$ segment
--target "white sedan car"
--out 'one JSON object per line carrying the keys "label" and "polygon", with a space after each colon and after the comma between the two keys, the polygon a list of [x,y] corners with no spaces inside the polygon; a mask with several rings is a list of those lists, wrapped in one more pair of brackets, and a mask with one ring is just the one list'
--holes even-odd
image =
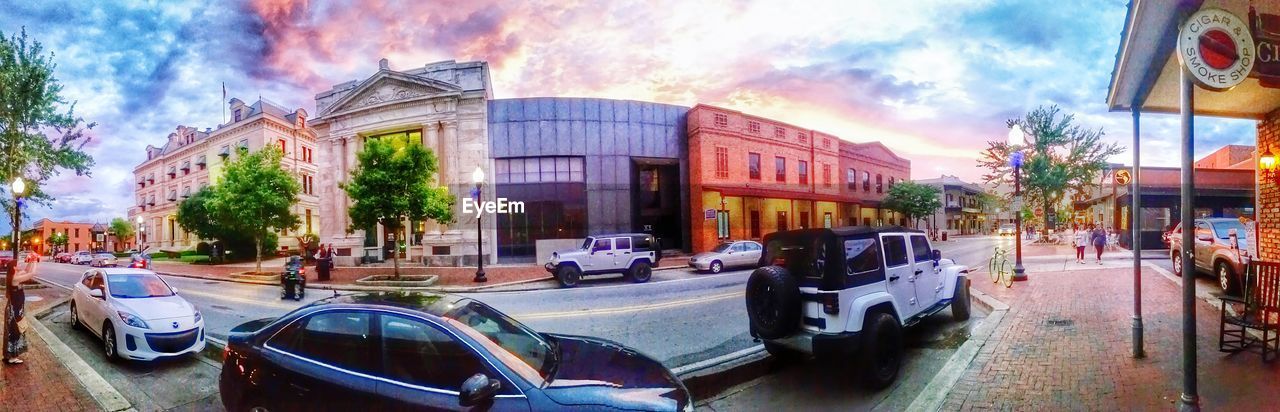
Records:
{"label": "white sedan car", "polygon": [[90,262],[90,266],[97,267],[105,267],[109,266],[113,267],[118,265],[118,261],[116,257],[112,254],[108,253],[97,253],[92,255],[92,258]]}
{"label": "white sedan car", "polygon": [[87,251],[77,251],[76,253],[72,254],[70,262],[72,264],[87,264],[91,263],[92,259],[92,255]]}
{"label": "white sedan car", "polygon": [[86,271],[81,281],[74,286],[70,310],[74,327],[84,326],[102,339],[104,353],[110,360],[117,358],[148,361],[163,357],[175,356],[201,352],[205,346],[204,323],[199,311],[152,271],[132,268],[104,268]]}

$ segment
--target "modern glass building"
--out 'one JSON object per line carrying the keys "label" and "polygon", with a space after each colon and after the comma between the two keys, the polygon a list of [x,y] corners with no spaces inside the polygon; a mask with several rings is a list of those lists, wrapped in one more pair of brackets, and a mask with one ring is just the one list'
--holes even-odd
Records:
{"label": "modern glass building", "polygon": [[689,227],[688,191],[680,188],[688,179],[687,134],[685,124],[688,107],[633,101],[579,98],[492,99],[488,103],[488,127],[491,153],[494,159],[496,196],[524,203],[525,213],[498,215],[498,255],[501,259],[514,260],[533,258],[537,239],[576,239],[595,234],[634,232],[652,233],[660,239],[664,248],[685,249],[690,243],[685,228]]}

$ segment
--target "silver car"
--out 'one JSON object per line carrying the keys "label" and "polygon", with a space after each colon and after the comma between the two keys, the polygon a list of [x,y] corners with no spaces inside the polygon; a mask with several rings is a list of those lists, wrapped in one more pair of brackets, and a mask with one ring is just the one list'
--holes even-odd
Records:
{"label": "silver car", "polygon": [[752,241],[727,241],[721,243],[710,251],[697,254],[691,257],[688,265],[698,271],[708,271],[712,273],[719,273],[726,268],[733,267],[747,267],[754,268],[758,266],[762,250],[762,244]]}
{"label": "silver car", "polygon": [[97,253],[92,255],[92,259],[90,261],[90,266],[95,267],[116,267],[118,264],[117,258],[113,254],[107,253]]}

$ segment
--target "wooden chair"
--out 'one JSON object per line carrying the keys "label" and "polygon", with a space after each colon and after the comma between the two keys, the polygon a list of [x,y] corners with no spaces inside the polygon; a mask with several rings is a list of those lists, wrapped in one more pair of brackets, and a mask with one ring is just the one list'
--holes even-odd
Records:
{"label": "wooden chair", "polygon": [[[1280,262],[1253,261],[1247,266],[1242,298],[1230,296],[1222,296],[1220,327],[1220,351],[1233,353],[1246,350],[1256,343],[1261,343],[1261,355],[1264,362],[1272,362],[1280,352]],[[1250,329],[1261,332],[1261,340],[1248,334]],[[1232,310],[1228,312],[1229,305]]]}

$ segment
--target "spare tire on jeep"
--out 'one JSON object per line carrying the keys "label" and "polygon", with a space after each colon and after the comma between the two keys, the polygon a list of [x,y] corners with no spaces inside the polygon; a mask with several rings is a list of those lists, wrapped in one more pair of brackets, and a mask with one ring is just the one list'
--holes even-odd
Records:
{"label": "spare tire on jeep", "polygon": [[746,290],[746,303],[751,329],[758,337],[766,339],[776,339],[788,336],[799,327],[802,302],[797,280],[784,268],[777,266],[764,266],[753,271],[748,280]]}

